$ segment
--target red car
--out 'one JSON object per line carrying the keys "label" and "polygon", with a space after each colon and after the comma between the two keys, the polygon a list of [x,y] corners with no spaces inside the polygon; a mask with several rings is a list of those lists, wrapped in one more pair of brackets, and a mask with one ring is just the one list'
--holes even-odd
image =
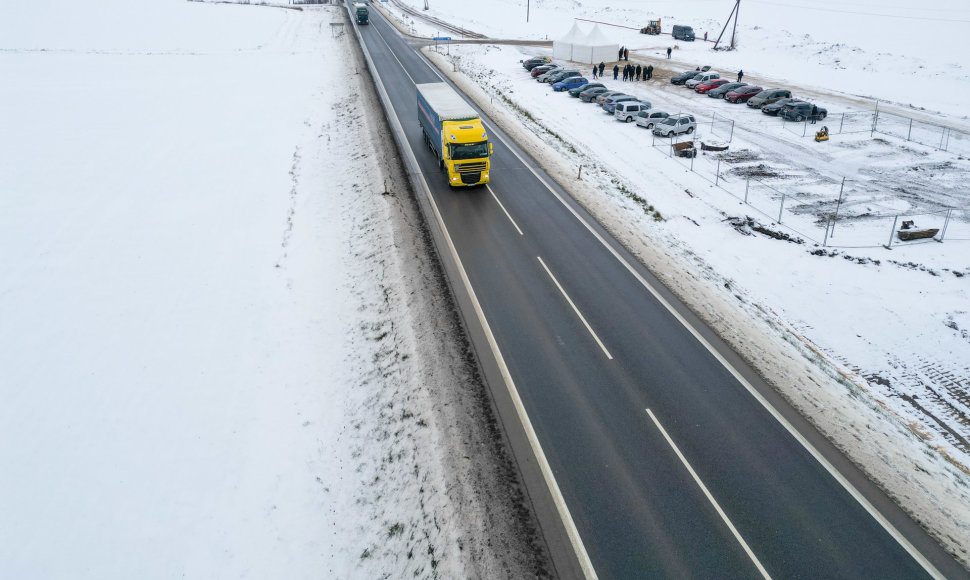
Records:
{"label": "red car", "polygon": [[695,92],[703,94],[712,89],[727,83],[730,81],[727,79],[712,79],[704,83],[698,84],[695,88]]}
{"label": "red car", "polygon": [[749,99],[763,90],[763,88],[759,86],[749,85],[744,86],[729,92],[725,96],[725,100],[734,103],[741,103],[745,102]]}

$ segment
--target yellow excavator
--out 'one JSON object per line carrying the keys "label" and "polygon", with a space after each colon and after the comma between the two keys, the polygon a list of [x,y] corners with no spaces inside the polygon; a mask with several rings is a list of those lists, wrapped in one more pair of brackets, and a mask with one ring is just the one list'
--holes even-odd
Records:
{"label": "yellow excavator", "polygon": [[643,34],[657,35],[661,34],[661,20],[659,19],[657,20],[650,20],[647,26],[641,29],[640,32]]}

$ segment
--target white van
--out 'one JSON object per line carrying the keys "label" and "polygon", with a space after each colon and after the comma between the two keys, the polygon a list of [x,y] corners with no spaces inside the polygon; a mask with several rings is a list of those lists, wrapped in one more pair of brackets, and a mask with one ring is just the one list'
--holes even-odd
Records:
{"label": "white van", "polygon": [[640,112],[649,110],[651,108],[651,104],[647,102],[637,101],[625,101],[617,104],[614,113],[614,117],[618,120],[630,123],[635,120]]}
{"label": "white van", "polygon": [[720,78],[719,73],[714,71],[709,71],[705,72],[699,73],[692,79],[686,81],[685,86],[688,88],[694,89],[697,85],[711,80]]}

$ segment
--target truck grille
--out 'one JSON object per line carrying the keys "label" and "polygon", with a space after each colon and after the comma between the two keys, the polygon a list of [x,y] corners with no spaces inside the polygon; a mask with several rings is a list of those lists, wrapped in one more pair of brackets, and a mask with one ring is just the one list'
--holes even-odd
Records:
{"label": "truck grille", "polygon": [[480,173],[486,170],[486,162],[477,162],[475,163],[465,163],[456,165],[456,169],[460,174],[473,173]]}
{"label": "truck grille", "polygon": [[480,172],[467,173],[469,172],[461,172],[460,175],[462,183],[469,185],[478,183],[482,177]]}

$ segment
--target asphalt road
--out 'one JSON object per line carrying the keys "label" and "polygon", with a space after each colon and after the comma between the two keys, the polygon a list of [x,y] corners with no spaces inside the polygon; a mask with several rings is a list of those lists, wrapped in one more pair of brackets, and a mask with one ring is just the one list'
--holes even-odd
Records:
{"label": "asphalt road", "polygon": [[[705,329],[690,330],[699,323],[672,297],[523,154],[501,130],[485,119],[494,143],[492,182],[488,187],[451,190],[431,151],[424,146],[416,114],[415,83],[442,81],[437,72],[372,9],[370,25],[358,28],[448,232],[536,434],[596,574],[602,578],[698,577],[715,578],[920,578],[931,574],[778,418],[793,415],[752,373]],[[840,456],[830,460],[896,528],[949,578],[966,573]],[[802,420],[790,418],[795,430],[829,456],[838,455]],[[577,567],[560,562],[557,568],[564,577],[577,573]],[[760,392],[782,410],[773,414],[757,397]]]}

